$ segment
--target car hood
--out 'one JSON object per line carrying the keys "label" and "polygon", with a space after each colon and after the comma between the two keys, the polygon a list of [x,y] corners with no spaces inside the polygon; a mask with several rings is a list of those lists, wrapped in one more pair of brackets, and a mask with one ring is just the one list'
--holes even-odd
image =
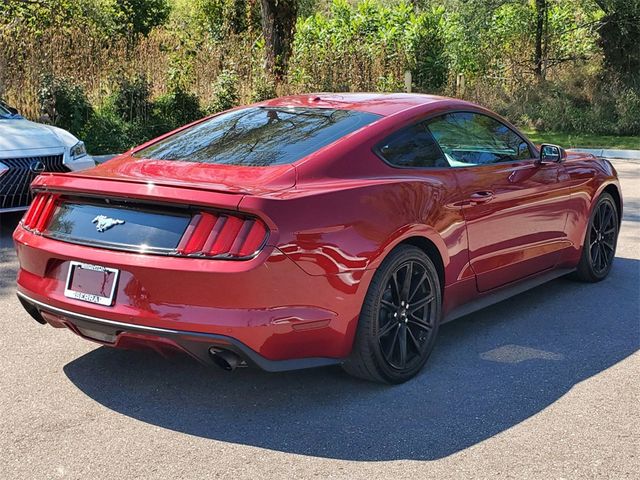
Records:
{"label": "car hood", "polygon": [[159,185],[191,187],[207,190],[241,194],[259,194],[270,193],[288,189],[294,187],[296,177],[294,165],[286,165],[263,167],[210,164],[180,161],[173,161],[146,159],[138,158],[126,153],[78,175],[116,180]]}
{"label": "car hood", "polygon": [[24,119],[19,119],[0,119],[0,151],[27,150],[37,148],[60,148],[73,146],[78,140],[71,134],[56,127],[37,123]]}

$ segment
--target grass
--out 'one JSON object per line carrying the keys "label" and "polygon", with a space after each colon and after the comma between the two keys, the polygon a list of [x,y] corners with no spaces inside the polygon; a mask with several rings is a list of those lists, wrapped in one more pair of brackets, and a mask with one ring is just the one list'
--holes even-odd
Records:
{"label": "grass", "polygon": [[615,136],[565,133],[553,132],[538,132],[534,130],[525,130],[524,131],[532,142],[536,144],[547,143],[557,144],[566,148],[600,148],[640,150],[640,136]]}

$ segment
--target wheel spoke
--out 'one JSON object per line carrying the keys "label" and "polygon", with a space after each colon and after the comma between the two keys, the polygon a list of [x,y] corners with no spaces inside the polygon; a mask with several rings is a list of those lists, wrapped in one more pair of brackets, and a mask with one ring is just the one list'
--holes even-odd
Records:
{"label": "wheel spoke", "polygon": [[411,302],[417,293],[420,288],[428,278],[426,271],[425,271],[415,286],[412,291],[409,295],[407,301]]}
{"label": "wheel spoke", "polygon": [[606,266],[606,260],[602,245],[603,244],[599,244],[598,248],[599,252],[599,269],[601,270],[605,268]]}
{"label": "wheel spoke", "polygon": [[391,363],[392,356],[395,349],[395,346],[397,342],[398,338],[398,333],[400,329],[396,329],[393,337],[390,343],[390,347],[389,347],[387,352],[383,352],[388,361]]}
{"label": "wheel spoke", "polygon": [[421,349],[421,345],[420,344],[413,333],[410,328],[407,327],[407,331],[408,335],[412,342],[417,352],[419,353]]}
{"label": "wheel spoke", "polygon": [[614,249],[613,242],[609,242],[605,240],[603,240],[602,245],[606,247],[607,247],[612,253]]}
{"label": "wheel spoke", "polygon": [[405,276],[403,282],[401,294],[401,299],[408,300],[411,288],[411,282],[413,274],[413,262],[408,262],[405,268]]}
{"label": "wheel spoke", "polygon": [[599,266],[600,248],[598,244],[596,244],[595,252],[593,257],[592,260],[593,264],[596,269],[599,269],[598,264]]}
{"label": "wheel spoke", "polygon": [[[604,211],[605,209],[604,217],[601,224],[600,229],[601,231],[605,230],[606,227],[608,227],[610,223],[613,219],[612,212],[613,214],[612,209],[607,206],[605,206]],[[602,204],[605,205],[607,204]]]}
{"label": "wheel spoke", "polygon": [[432,302],[434,300],[434,296],[431,292],[429,295],[413,303],[408,310],[411,313],[415,312],[420,309]]}
{"label": "wheel spoke", "polygon": [[398,329],[399,335],[398,333],[399,353],[399,367],[404,368],[406,364],[407,360],[407,328],[405,324]]}
{"label": "wheel spoke", "polygon": [[393,330],[393,329],[398,327],[399,325],[396,321],[390,320],[389,320],[382,329],[379,330],[378,334],[378,338],[384,337],[385,336]]}
{"label": "wheel spoke", "polygon": [[390,311],[395,312],[397,309],[397,305],[389,301],[382,299],[381,300],[381,306],[386,309]]}
{"label": "wheel spoke", "polygon": [[427,323],[424,319],[417,317],[413,314],[408,317],[408,322],[424,330],[429,331],[432,329],[431,325]]}
{"label": "wheel spoke", "polygon": [[598,231],[600,230],[601,226],[601,205],[597,208],[593,223],[594,228]]}
{"label": "wheel spoke", "polygon": [[401,294],[400,289],[398,283],[397,275],[397,271],[392,274],[389,284],[390,283],[391,288],[392,296],[395,302],[395,303],[399,305],[401,300]]}

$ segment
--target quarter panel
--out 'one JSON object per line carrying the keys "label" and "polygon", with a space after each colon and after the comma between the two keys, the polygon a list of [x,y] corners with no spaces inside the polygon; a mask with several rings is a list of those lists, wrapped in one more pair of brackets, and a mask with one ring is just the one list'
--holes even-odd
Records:
{"label": "quarter panel", "polygon": [[572,246],[563,259],[563,265],[575,266],[579,261],[591,212],[596,200],[608,185],[615,185],[622,199],[622,194],[615,170],[607,160],[597,158],[587,154],[570,154],[564,165],[569,177],[566,183],[571,192],[571,197],[567,204],[568,217],[566,227],[567,237],[572,241]]}

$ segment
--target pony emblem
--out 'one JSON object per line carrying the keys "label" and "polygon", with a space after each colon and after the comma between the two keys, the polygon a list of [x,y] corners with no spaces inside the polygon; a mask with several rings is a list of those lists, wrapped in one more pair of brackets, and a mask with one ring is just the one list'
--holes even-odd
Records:
{"label": "pony emblem", "polygon": [[104,215],[97,215],[92,221],[92,223],[96,223],[96,230],[99,232],[103,232],[116,225],[123,224],[126,222],[123,220],[111,218]]}

